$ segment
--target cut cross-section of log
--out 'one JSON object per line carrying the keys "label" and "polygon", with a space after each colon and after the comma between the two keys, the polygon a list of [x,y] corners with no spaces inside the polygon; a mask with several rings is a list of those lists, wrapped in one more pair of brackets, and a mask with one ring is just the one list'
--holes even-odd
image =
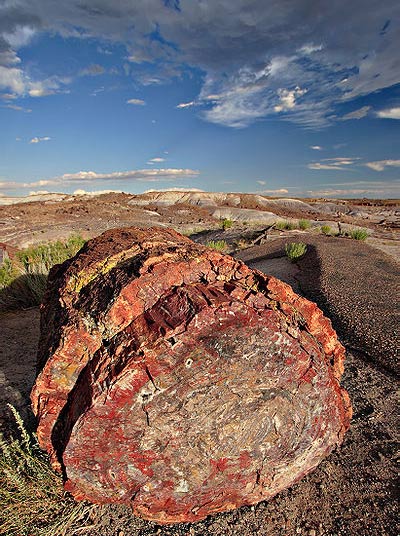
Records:
{"label": "cut cross-section of log", "polygon": [[344,350],[330,324],[316,305],[295,294],[287,284],[246,267],[242,262],[199,245],[169,229],[133,229],[111,230],[86,244],[75,258],[52,270],[42,314],[42,327],[38,358],[39,375],[31,395],[38,422],[39,443],[50,453],[53,465],[64,472],[67,489],[77,498],[99,503],[117,502],[130,504],[137,515],[162,523],[200,520],[210,514],[265,500],[299,480],[341,443],[352,413],[348,397],[338,382],[343,370]]}

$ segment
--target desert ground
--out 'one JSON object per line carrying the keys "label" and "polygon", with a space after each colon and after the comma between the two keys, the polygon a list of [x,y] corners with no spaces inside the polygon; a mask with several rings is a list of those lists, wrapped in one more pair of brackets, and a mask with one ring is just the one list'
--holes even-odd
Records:
{"label": "desert ground", "polygon": [[[93,519],[77,533],[96,536],[195,535],[280,535],[337,536],[398,535],[400,531],[397,501],[398,423],[397,413],[398,401],[399,312],[398,301],[400,244],[399,240],[400,202],[393,200],[374,200],[275,199],[249,194],[224,194],[177,192],[153,192],[142,195],[110,194],[98,196],[73,196],[53,194],[37,198],[33,196],[21,200],[0,198],[0,241],[9,251],[45,241],[66,238],[76,232],[89,239],[110,228],[133,226],[169,226],[205,245],[211,240],[225,240],[227,252],[242,260],[251,267],[286,281],[300,294],[316,302],[330,319],[347,351],[347,358],[342,383],[349,393],[353,407],[353,419],[343,444],[306,477],[268,502],[209,517],[199,523],[162,526],[133,517],[128,508],[116,505],[99,507]],[[30,427],[35,425],[29,406],[29,394],[34,381],[40,312],[37,307],[24,310],[0,312],[0,424],[4,429],[11,425],[6,403],[11,403],[19,410]],[[285,254],[285,243],[301,241],[307,245],[307,254],[296,263],[290,263]],[[363,243],[345,235],[356,228],[367,229],[369,238]],[[294,222],[296,229],[279,229],[276,222]],[[309,229],[299,229],[297,223],[301,218],[310,221]],[[225,218],[233,223],[229,229],[222,230],[220,221]],[[319,230],[324,224],[332,229],[327,237]]]}

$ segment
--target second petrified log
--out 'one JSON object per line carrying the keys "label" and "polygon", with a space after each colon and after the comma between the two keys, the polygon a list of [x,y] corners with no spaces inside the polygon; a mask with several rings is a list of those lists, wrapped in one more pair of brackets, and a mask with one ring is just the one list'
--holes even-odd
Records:
{"label": "second petrified log", "polygon": [[89,242],[75,258],[52,270],[42,317],[42,330],[38,359],[40,373],[32,393],[33,406],[39,422],[38,435],[41,445],[49,451],[54,465],[64,471],[66,487],[78,499],[87,499],[96,503],[118,502],[130,504],[136,514],[163,523],[198,520],[210,514],[262,501],[294,483],[311,470],[340,443],[348,426],[351,411],[347,393],[338,385],[343,368],[344,351],[331,326],[316,305],[296,295],[287,284],[248,268],[241,262],[195,243],[169,229],[133,229],[112,230]]}

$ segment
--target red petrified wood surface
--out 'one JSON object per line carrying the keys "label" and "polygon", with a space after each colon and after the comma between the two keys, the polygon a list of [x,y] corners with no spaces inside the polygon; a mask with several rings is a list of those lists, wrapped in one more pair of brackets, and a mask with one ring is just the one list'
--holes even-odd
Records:
{"label": "red petrified wood surface", "polygon": [[131,229],[112,230],[89,242],[77,257],[52,270],[42,315],[42,328],[38,359],[40,373],[32,392],[33,407],[39,421],[38,434],[41,445],[50,453],[54,466],[64,471],[67,489],[77,498],[99,503],[129,503],[137,515],[162,523],[199,520],[214,512],[225,511],[271,497],[309,472],[341,442],[349,424],[351,410],[347,393],[338,385],[343,370],[344,350],[330,324],[316,305],[296,295],[287,284],[246,267],[242,262],[196,244],[171,229]]}

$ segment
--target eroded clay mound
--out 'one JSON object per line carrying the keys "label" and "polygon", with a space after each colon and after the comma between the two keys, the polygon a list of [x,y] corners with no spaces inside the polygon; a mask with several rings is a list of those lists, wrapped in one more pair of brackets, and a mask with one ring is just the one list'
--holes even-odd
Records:
{"label": "eroded clay mound", "polygon": [[89,242],[75,259],[56,268],[50,273],[49,287],[42,315],[42,331],[38,359],[40,372],[32,393],[33,408],[39,419],[38,435],[41,445],[50,452],[54,466],[65,470],[67,488],[77,498],[99,503],[116,502],[130,503],[137,515],[163,523],[199,520],[214,512],[224,511],[271,497],[309,472],[340,443],[349,424],[350,406],[346,392],[338,385],[343,368],[344,352],[329,321],[314,304],[296,295],[287,284],[247,268],[243,263],[196,244],[170,229],[133,229],[112,230]]}

